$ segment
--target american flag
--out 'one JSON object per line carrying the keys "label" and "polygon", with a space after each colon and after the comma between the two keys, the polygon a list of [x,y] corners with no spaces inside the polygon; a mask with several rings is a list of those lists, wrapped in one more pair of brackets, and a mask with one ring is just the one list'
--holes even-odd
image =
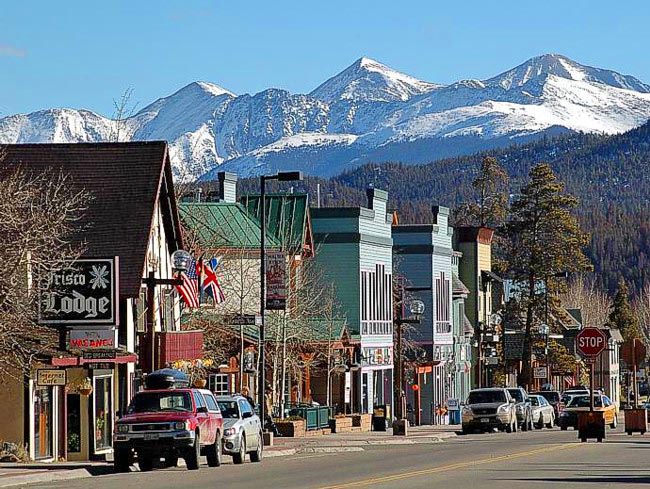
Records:
{"label": "american flag", "polygon": [[202,269],[204,278],[203,285],[204,289],[213,299],[216,305],[225,301],[225,295],[217,276],[216,271],[219,261],[217,258],[212,258],[210,261],[204,264]]}
{"label": "american flag", "polygon": [[183,283],[181,285],[177,285],[176,288],[186,304],[190,308],[197,308],[200,306],[199,297],[199,292],[197,268],[197,262],[193,259],[191,259],[186,271],[179,273]]}

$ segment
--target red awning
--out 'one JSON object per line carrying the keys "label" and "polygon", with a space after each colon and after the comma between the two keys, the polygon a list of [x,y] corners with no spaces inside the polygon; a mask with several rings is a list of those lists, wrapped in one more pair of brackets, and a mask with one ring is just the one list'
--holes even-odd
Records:
{"label": "red awning", "polygon": [[133,363],[137,362],[138,358],[136,354],[125,354],[112,359],[103,359],[99,360],[91,359],[85,359],[77,357],[65,356],[67,357],[54,357],[50,360],[53,366],[65,367],[82,366],[85,364],[100,363],[109,363],[120,364]]}

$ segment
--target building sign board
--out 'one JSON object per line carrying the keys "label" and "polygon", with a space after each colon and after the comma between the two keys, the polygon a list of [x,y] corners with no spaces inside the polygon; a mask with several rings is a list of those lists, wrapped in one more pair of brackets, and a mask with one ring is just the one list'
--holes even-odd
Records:
{"label": "building sign board", "polygon": [[66,370],[50,369],[37,369],[37,386],[65,386],[67,382]]}
{"label": "building sign board", "polygon": [[364,347],[362,350],[362,365],[367,366],[377,366],[392,365],[392,347],[376,347],[372,348]]}
{"label": "building sign board", "polygon": [[547,369],[546,365],[541,367],[535,367],[534,370],[534,378],[539,379],[545,379],[548,377],[547,374]]}
{"label": "building sign board", "polygon": [[73,329],[70,331],[69,344],[69,349],[84,350],[111,349],[116,349],[116,337],[117,333],[116,329],[110,328],[112,329]]}
{"label": "building sign board", "polygon": [[511,332],[507,331],[503,339],[504,343],[505,360],[521,360],[524,352],[525,334],[524,332]]}
{"label": "building sign board", "polygon": [[118,285],[119,281],[118,272],[118,257],[113,258],[89,259],[79,259],[65,264],[61,268],[44,270],[40,287],[39,314],[39,324],[60,324],[85,326],[94,325],[117,325],[119,317],[118,306],[119,302]]}
{"label": "building sign board", "polygon": [[116,350],[94,350],[92,351],[84,351],[82,354],[82,358],[85,360],[99,360],[116,359]]}
{"label": "building sign board", "polygon": [[286,282],[286,263],[284,253],[280,252],[268,251],[266,254],[266,310],[284,310],[286,306],[287,289]]}

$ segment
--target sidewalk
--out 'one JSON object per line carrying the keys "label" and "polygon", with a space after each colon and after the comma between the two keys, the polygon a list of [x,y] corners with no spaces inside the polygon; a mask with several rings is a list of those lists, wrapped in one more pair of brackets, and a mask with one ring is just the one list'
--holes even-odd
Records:
{"label": "sidewalk", "polygon": [[287,438],[274,438],[274,446],[265,450],[265,457],[284,456],[305,453],[325,453],[363,451],[364,447],[376,445],[406,445],[436,443],[456,436],[456,431],[460,430],[460,425],[438,425],[434,426],[427,426],[409,427],[409,436],[392,436],[392,428],[384,432],[379,431],[333,434],[309,437]]}
{"label": "sidewalk", "polygon": [[4,463],[0,464],[0,487],[5,487],[20,486],[35,483],[68,480],[84,478],[110,473],[112,473],[112,466],[102,462],[91,462],[85,463],[66,462],[64,463]]}

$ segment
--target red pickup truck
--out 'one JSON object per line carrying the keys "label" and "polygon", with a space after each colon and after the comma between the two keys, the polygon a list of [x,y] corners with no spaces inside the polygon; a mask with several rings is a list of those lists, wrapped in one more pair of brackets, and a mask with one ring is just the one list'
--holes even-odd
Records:
{"label": "red pickup truck", "polygon": [[221,465],[222,449],[223,419],[213,394],[209,390],[190,388],[171,388],[169,389],[151,389],[138,392],[133,398],[126,413],[116,423],[114,437],[114,467],[117,472],[128,472],[136,454],[138,463],[141,471],[149,471],[160,458],[164,457],[166,466],[175,466],[179,458],[184,458],[188,470],[198,470],[200,455],[205,455],[209,466],[214,467]]}

